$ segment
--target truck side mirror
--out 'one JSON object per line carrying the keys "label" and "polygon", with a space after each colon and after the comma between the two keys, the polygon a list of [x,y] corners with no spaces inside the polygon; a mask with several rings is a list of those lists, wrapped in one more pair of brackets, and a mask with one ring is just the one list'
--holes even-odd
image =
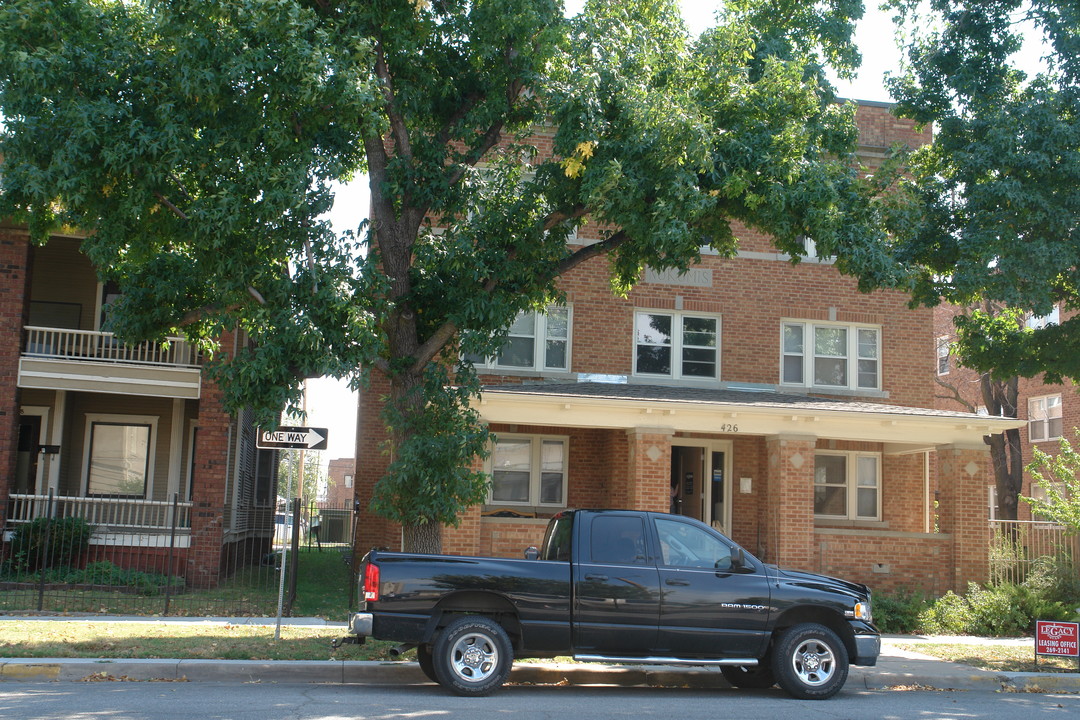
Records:
{"label": "truck side mirror", "polygon": [[540,555],[538,548],[534,546],[530,546],[524,551],[524,555],[525,559],[530,560],[537,560]]}
{"label": "truck side mirror", "polygon": [[745,553],[742,547],[736,547],[731,559],[732,569],[736,571],[743,569],[746,565],[745,558]]}

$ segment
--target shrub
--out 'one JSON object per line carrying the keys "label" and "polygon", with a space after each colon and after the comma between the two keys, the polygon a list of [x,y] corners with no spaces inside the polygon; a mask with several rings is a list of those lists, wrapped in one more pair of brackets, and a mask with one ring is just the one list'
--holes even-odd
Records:
{"label": "shrub", "polygon": [[901,589],[893,592],[875,593],[873,597],[873,605],[874,621],[879,630],[884,633],[905,634],[910,634],[918,632],[920,615],[929,607],[930,601],[921,592]]}
{"label": "shrub", "polygon": [[[87,550],[93,529],[83,518],[71,517],[56,519],[39,518],[29,523],[17,526],[12,535],[11,548],[13,569],[17,571],[32,571],[42,567],[55,567],[69,565]],[[48,541],[48,554],[46,558],[46,537]]]}

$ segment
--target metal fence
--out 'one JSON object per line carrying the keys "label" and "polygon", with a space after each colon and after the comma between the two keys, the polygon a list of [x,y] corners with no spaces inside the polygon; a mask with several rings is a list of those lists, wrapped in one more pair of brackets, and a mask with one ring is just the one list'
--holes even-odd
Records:
{"label": "metal fence", "polygon": [[[67,612],[145,615],[273,616],[277,613],[282,557],[287,558],[284,615],[289,615],[296,600],[297,576],[306,564],[295,561],[304,552],[333,553],[333,564],[346,574],[351,556],[354,514],[352,506],[294,502],[245,509],[245,515],[254,519],[241,530],[230,530],[227,524],[233,508],[192,508],[190,503],[149,503],[141,512],[162,522],[132,524],[131,513],[103,512],[99,502],[73,502],[71,498],[10,498],[0,541],[0,614],[31,612]],[[203,520],[202,526],[191,527],[198,514]]]}
{"label": "metal fence", "polygon": [[1038,521],[1022,521],[990,520],[989,525],[989,575],[992,584],[1011,583],[1018,584],[1024,582],[1038,565],[1052,560],[1060,572],[1071,572],[1074,576],[1080,576],[1080,536],[1068,536],[1063,527],[1053,523]]}

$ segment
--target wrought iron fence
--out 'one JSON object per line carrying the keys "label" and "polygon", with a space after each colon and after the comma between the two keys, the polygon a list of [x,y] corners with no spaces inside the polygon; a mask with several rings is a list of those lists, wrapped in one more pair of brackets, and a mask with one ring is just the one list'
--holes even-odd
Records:
{"label": "wrought iron fence", "polygon": [[1071,572],[1074,576],[1080,576],[1080,536],[1066,534],[1064,527],[1053,523],[1038,521],[1022,521],[990,520],[989,525],[989,575],[992,584],[1011,583],[1018,584],[1024,582],[1039,564],[1053,561],[1060,571]]}
{"label": "wrought iron fence", "polygon": [[229,529],[232,508],[192,507],[191,503],[130,501],[113,505],[83,498],[11,496],[0,543],[0,613],[63,612],[150,615],[273,616],[277,612],[282,557],[290,558],[286,565],[287,592],[283,611],[289,615],[296,600],[296,577],[306,565],[294,561],[306,552],[332,553],[342,573],[349,573],[353,532],[353,507],[316,503],[258,507],[244,509],[256,521],[244,524],[244,530]]}

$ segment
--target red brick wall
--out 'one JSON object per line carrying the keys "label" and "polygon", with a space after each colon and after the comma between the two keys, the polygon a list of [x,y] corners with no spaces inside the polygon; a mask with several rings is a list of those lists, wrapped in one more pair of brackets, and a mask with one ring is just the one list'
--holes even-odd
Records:
{"label": "red brick wall", "polygon": [[769,556],[771,560],[786,567],[812,569],[815,555],[812,542],[814,526],[813,507],[814,440],[799,438],[778,436],[767,438],[769,502],[764,526],[767,530],[771,551]]}
{"label": "red brick wall", "polygon": [[874,591],[920,590],[938,597],[954,587],[954,574],[953,543],[951,535],[886,532],[867,532],[818,529],[813,537],[818,556],[816,571],[869,585]]}
{"label": "red brick wall", "polygon": [[0,387],[7,388],[0,398],[0,528],[4,525],[11,483],[15,477],[19,420],[19,392],[17,388],[19,358],[22,350],[23,329],[27,321],[30,271],[30,245],[26,235],[12,230],[0,230]]}

